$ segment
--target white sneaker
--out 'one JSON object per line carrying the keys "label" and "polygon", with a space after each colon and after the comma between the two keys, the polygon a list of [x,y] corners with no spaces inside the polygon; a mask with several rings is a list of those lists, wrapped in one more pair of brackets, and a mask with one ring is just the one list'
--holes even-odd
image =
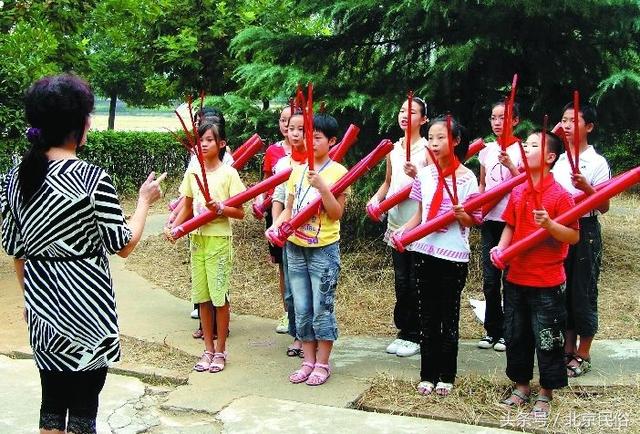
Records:
{"label": "white sneaker", "polygon": [[496,341],[495,341],[493,337],[487,335],[477,343],[478,348],[485,349],[489,349],[493,347]]}
{"label": "white sneaker", "polygon": [[495,351],[502,352],[506,351],[506,343],[504,339],[505,338],[501,338],[494,344],[493,348]]}
{"label": "white sneaker", "polygon": [[386,351],[387,353],[392,354],[396,354],[398,349],[402,346],[405,341],[401,339],[395,339],[392,343],[387,346]]}
{"label": "white sneaker", "polygon": [[416,343],[409,341],[404,340],[400,347],[396,350],[396,355],[400,357],[409,357],[414,355],[420,353],[420,345]]}
{"label": "white sneaker", "polygon": [[289,324],[288,315],[286,312],[280,319],[280,320],[275,330],[277,332],[275,333],[283,334],[288,333],[289,329]]}
{"label": "white sneaker", "polygon": [[193,319],[198,319],[199,317],[199,313],[198,309],[195,309],[191,312],[190,317]]}

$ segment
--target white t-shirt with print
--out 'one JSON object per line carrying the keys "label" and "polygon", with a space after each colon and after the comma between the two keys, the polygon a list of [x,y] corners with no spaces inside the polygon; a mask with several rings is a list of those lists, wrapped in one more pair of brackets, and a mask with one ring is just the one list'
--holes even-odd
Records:
{"label": "white t-shirt with print", "polygon": [[[455,219],[452,223],[438,231],[431,233],[407,246],[408,250],[455,262],[468,262],[470,257],[469,234],[471,229],[461,225]],[[438,184],[438,173],[436,167],[432,164],[420,170],[413,184],[410,198],[422,202],[422,223],[426,222],[432,200]],[[474,196],[478,194],[478,184],[476,176],[471,171],[467,171],[463,176],[457,177],[456,183],[459,203],[462,204]],[[443,192],[443,199],[437,215],[445,214],[453,209],[453,204],[445,188]],[[472,213],[472,218],[478,222],[482,216],[479,209]],[[451,176],[445,179],[451,191],[453,191]]]}
{"label": "white t-shirt with print", "polygon": [[[498,158],[502,150],[500,145],[494,141],[486,144],[485,148],[481,150],[478,157],[481,165],[484,167],[485,177],[485,192],[493,188],[514,177],[508,168],[504,166],[500,163]],[[485,221],[489,220],[494,221],[503,221],[502,215],[507,205],[509,198],[509,194],[506,194],[484,217]],[[517,142],[506,148],[506,152],[515,166],[520,167],[522,160],[519,145]]]}

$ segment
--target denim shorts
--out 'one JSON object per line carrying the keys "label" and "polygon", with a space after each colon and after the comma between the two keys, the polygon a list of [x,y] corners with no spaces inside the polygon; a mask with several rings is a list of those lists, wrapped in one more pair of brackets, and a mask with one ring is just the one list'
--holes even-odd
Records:
{"label": "denim shorts", "polygon": [[295,314],[296,332],[299,339],[306,342],[319,340],[334,341],[338,336],[337,324],[334,306],[336,289],[340,271],[340,257],[339,242],[321,247],[301,247],[292,243],[287,243],[286,251],[287,257],[287,271],[294,302]]}

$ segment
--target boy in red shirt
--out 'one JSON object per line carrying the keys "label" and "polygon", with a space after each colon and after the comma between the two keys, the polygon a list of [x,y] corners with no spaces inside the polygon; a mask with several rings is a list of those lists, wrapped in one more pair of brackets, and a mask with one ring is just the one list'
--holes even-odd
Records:
{"label": "boy in red shirt", "polygon": [[[563,263],[568,251],[568,245],[577,243],[579,239],[578,222],[565,226],[553,221],[556,217],[575,206],[572,196],[556,182],[550,171],[563,149],[560,139],[552,133],[547,133],[545,155],[541,159],[541,143],[542,133],[538,131],[531,134],[523,146],[535,189],[533,192],[528,183],[521,184],[512,191],[507,207],[502,217],[506,223],[499,244],[493,249],[503,249],[542,227],[549,232],[550,237],[512,260],[507,271],[504,288],[504,322],[507,347],[507,362],[506,375],[516,384],[511,396],[502,402],[509,406],[521,406],[529,402],[530,388],[529,383],[533,376],[534,354],[537,354],[541,389],[535,401],[531,415],[537,418],[548,418],[552,390],[568,385],[563,351],[566,323],[565,288],[566,278]],[[542,192],[538,191],[542,165],[543,171]],[[536,209],[536,195],[541,199],[542,209]]]}

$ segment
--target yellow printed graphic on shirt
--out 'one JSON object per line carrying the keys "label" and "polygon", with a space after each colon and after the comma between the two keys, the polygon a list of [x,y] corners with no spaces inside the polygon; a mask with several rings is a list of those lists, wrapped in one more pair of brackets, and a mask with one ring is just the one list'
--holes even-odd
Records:
{"label": "yellow printed graphic on shirt", "polygon": [[[296,230],[289,238],[292,243],[304,247],[322,247],[338,241],[340,237],[340,221],[330,219],[323,208]],[[307,177],[308,165],[301,165],[294,168],[292,173],[287,183],[287,195],[293,195],[293,201],[292,218],[296,215],[310,203],[320,196],[318,190],[309,185]],[[324,181],[330,186],[336,183],[347,171],[345,167],[338,163],[330,161],[323,167],[316,168]],[[349,189],[344,193],[349,195]]]}

